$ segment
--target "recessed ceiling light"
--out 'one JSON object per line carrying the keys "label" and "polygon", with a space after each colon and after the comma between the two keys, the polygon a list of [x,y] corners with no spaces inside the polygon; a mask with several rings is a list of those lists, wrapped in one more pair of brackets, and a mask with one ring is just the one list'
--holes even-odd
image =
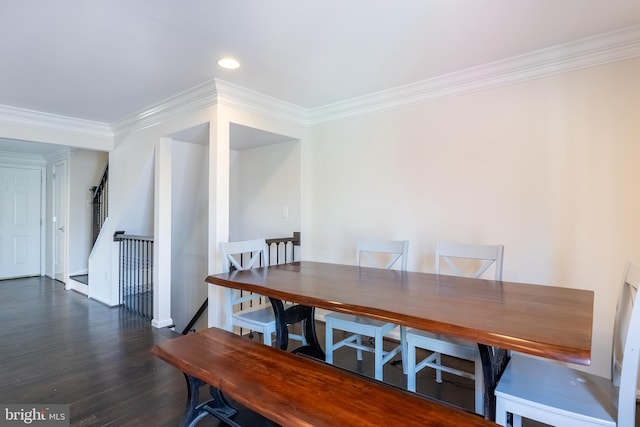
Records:
{"label": "recessed ceiling light", "polygon": [[235,59],[231,57],[224,57],[219,60],[218,61],[218,65],[223,68],[228,69],[236,69],[240,66],[239,62]]}

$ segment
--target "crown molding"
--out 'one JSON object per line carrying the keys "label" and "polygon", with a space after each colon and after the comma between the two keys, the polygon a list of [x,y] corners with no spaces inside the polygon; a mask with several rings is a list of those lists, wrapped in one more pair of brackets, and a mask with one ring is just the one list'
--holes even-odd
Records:
{"label": "crown molding", "polygon": [[224,105],[283,120],[303,125],[309,125],[309,110],[298,106],[228,82],[218,79],[214,79],[217,91],[217,100],[220,105]]}
{"label": "crown molding", "polygon": [[307,118],[308,111],[296,106],[248,89],[235,85],[219,79],[213,79],[159,102],[149,107],[127,116],[111,125],[114,135],[119,135],[144,129],[158,124],[178,114],[202,109],[218,104],[236,108],[283,120],[292,121],[304,125],[308,124]]}
{"label": "crown molding", "polygon": [[62,131],[86,134],[103,137],[112,137],[112,132],[111,127],[106,123],[98,122],[31,110],[4,105],[0,105],[0,123],[11,125],[27,126],[49,130]]}
{"label": "crown molding", "polygon": [[209,107],[216,103],[216,92],[214,80],[210,80],[192,88],[172,96],[148,107],[133,113],[111,124],[114,135],[120,135],[149,128],[171,118],[176,115]]}
{"label": "crown molding", "polygon": [[438,99],[470,93],[562,73],[624,60],[640,56],[640,25],[595,36],[505,59],[440,76],[328,105],[310,110],[309,122],[313,125],[354,116],[395,109],[430,102]]}

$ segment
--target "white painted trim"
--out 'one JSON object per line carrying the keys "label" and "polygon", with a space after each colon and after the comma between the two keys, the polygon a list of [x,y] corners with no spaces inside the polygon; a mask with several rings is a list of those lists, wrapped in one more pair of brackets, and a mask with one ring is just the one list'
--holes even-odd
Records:
{"label": "white painted trim", "polygon": [[42,156],[47,162],[49,164],[53,164],[62,160],[70,161],[70,153],[77,149],[69,147],[62,146],[60,150],[56,150],[55,152]]}
{"label": "white painted trim", "polygon": [[16,152],[0,151],[0,164],[12,165],[33,166],[42,166],[46,165],[46,161],[43,156],[36,154],[18,153]]}
{"label": "white painted trim", "polygon": [[156,328],[161,328],[168,327],[173,325],[173,321],[171,318],[165,319],[161,319],[159,320],[154,318],[151,322],[151,325]]}
{"label": "white painted trim", "polygon": [[211,106],[216,103],[216,93],[214,80],[209,80],[199,85],[170,97],[164,100],[129,115],[111,124],[114,135],[122,135],[151,127],[160,123],[178,114],[197,110]]}
{"label": "white painted trim", "polygon": [[4,105],[0,105],[0,123],[33,127],[38,128],[44,128],[49,130],[66,131],[82,133],[98,136],[109,137],[113,135],[110,124],[65,116],[31,110]]}
{"label": "white painted trim", "polygon": [[215,83],[217,95],[217,101],[219,104],[238,108],[247,111],[299,124],[306,125],[310,124],[308,120],[310,110],[277,99],[246,88],[223,81],[219,79],[215,79]]}
{"label": "white painted trim", "polygon": [[[94,295],[87,295],[87,297],[91,299],[99,302],[108,307],[112,307],[111,308],[120,306],[118,305],[120,304],[113,304],[109,301],[100,297],[98,297]],[[88,289],[90,289],[89,286]]]}
{"label": "white painted trim", "polygon": [[311,110],[309,121],[313,124],[318,124],[347,117],[394,109],[433,101],[437,99],[460,95],[543,77],[624,60],[640,56],[640,25],[563,44],[463,70],[332,104]]}

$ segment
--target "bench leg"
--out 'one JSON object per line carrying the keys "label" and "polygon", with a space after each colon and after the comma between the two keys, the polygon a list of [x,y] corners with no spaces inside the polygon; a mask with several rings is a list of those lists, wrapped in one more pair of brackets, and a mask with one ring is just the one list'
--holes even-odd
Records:
{"label": "bench leg", "polygon": [[199,388],[206,383],[194,377],[185,374],[188,389],[187,406],[182,420],[180,425],[184,427],[194,427],[205,415],[211,415],[221,420],[230,426],[235,427],[241,426],[229,418],[235,415],[238,411],[228,403],[220,391],[216,388],[209,386],[209,389],[212,399],[199,405]]}

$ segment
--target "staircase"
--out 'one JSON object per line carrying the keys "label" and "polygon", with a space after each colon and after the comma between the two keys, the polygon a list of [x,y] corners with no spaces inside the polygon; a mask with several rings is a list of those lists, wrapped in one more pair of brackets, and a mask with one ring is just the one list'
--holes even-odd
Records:
{"label": "staircase", "polygon": [[85,274],[81,275],[77,275],[71,276],[68,278],[77,282],[88,286],[88,274]]}
{"label": "staircase", "polygon": [[[89,188],[91,193],[92,221],[91,244],[94,245],[108,215],[108,163],[98,185]],[[76,274],[70,276],[65,288],[75,290],[81,293],[88,295],[89,278],[87,274]]]}

